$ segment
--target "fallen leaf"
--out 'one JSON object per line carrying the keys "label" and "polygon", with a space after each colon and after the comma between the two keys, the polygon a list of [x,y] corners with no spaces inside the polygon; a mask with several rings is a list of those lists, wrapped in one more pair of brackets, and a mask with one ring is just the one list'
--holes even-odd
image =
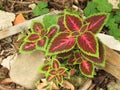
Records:
{"label": "fallen leaf", "polygon": [[45,87],[49,85],[52,87],[52,90],[59,90],[59,88],[60,87],[56,86],[56,84],[52,82],[49,83],[45,80],[47,79],[41,79],[42,83],[38,83],[37,88],[39,90],[46,90],[46,88]]}
{"label": "fallen leaf", "polygon": [[70,90],[75,90],[74,86],[69,82],[70,81],[65,80],[62,85],[62,87]]}
{"label": "fallen leaf", "polygon": [[26,21],[22,13],[21,13],[17,15],[14,21],[14,25],[17,25],[18,24]]}
{"label": "fallen leaf", "polygon": [[7,85],[13,82],[12,81],[10,78],[5,78],[5,79],[1,81],[2,86],[3,85]]}

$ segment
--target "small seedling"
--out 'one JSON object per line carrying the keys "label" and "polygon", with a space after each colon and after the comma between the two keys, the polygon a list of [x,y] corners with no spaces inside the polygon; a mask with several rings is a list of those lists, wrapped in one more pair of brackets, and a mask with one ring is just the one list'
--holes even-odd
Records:
{"label": "small seedling", "polygon": [[48,3],[46,2],[40,2],[40,4],[39,2],[33,10],[34,17],[35,16],[37,16],[45,14],[49,12],[49,9],[46,7],[48,7]]}

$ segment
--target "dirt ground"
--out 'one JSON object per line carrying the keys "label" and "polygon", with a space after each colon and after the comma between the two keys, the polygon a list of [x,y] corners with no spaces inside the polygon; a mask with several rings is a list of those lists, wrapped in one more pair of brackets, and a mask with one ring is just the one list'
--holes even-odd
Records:
{"label": "dirt ground", "polygon": [[[41,1],[45,1],[49,3],[48,9],[49,7],[50,11],[55,10],[61,10],[65,9],[66,5],[67,6],[70,8],[72,8],[73,5],[77,6],[79,10],[81,10],[85,8],[87,4],[87,2],[90,0],[0,0],[0,9],[5,10],[5,11],[15,13],[17,15],[19,13],[23,13],[23,14],[27,20],[28,20],[35,17],[32,12],[32,11],[29,7],[29,5],[34,3],[36,4]],[[91,85],[89,90],[100,90],[101,87],[104,90],[108,90],[107,88],[107,84],[112,81],[116,82],[116,78],[106,72],[102,70],[96,70],[96,74],[94,78],[92,80],[92,85]],[[13,35],[15,36],[11,36],[7,38],[0,40],[0,57],[1,61],[9,56],[14,54],[15,53],[16,53],[17,48],[14,48],[18,45],[16,41],[16,37],[19,35]],[[9,70],[1,65],[0,66],[0,90],[29,90],[21,86],[16,84],[16,83],[10,81],[9,74],[8,76]]]}

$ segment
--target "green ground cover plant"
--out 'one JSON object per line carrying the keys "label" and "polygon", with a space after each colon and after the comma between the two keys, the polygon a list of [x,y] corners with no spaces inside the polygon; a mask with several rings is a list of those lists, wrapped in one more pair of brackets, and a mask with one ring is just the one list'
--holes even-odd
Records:
{"label": "green ground cover plant", "polygon": [[37,16],[45,14],[49,12],[49,9],[46,7],[48,7],[48,3],[46,2],[41,2],[37,4],[33,10],[34,17],[35,16]]}

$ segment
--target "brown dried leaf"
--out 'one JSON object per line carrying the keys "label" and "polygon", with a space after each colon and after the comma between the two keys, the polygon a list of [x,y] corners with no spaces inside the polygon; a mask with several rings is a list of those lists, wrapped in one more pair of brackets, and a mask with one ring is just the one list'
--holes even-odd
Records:
{"label": "brown dried leaf", "polygon": [[1,81],[2,86],[3,85],[7,85],[13,82],[10,78],[5,78],[5,79]]}
{"label": "brown dried leaf", "polygon": [[75,90],[75,88],[69,81],[65,80],[64,81],[62,85],[62,87],[70,90]]}

